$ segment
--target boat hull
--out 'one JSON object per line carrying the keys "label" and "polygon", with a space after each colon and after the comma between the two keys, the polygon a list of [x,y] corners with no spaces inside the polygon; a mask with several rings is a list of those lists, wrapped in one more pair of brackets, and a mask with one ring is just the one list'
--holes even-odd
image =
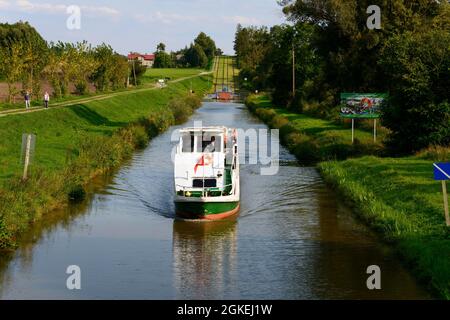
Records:
{"label": "boat hull", "polygon": [[239,211],[240,207],[239,201],[227,202],[190,202],[176,201],[175,206],[177,215],[183,218],[190,219],[218,220],[226,218],[231,216],[235,214]]}

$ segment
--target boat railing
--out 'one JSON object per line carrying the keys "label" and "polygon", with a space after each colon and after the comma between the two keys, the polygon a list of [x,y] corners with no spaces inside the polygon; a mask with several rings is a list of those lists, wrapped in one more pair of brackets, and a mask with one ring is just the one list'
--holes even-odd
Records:
{"label": "boat railing", "polygon": [[[234,189],[233,184],[227,184],[221,188],[215,187],[201,187],[195,188],[179,185],[175,185],[177,195],[187,197],[215,197],[232,195],[234,193]],[[231,187],[231,189],[227,188]]]}

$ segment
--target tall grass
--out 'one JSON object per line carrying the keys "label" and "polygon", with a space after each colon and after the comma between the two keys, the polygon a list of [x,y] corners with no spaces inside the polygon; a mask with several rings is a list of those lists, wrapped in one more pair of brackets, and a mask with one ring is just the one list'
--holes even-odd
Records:
{"label": "tall grass", "polygon": [[365,157],[341,162],[333,161],[320,163],[319,168],[325,180],[339,191],[342,197],[367,224],[377,231],[385,240],[394,244],[399,252],[410,265],[415,274],[443,297],[450,300],[450,229],[445,225],[440,184],[433,180],[432,173],[432,162],[415,158],[386,158]]}

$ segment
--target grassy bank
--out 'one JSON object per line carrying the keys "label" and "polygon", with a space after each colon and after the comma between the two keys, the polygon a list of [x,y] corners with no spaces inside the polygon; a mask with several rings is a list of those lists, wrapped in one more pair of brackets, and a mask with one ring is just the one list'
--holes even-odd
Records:
{"label": "grassy bank", "polygon": [[[450,228],[446,227],[443,211],[443,203],[440,183],[433,180],[432,165],[434,161],[448,161],[450,154],[449,148],[431,148],[416,156],[401,158],[373,157],[384,152],[382,143],[373,143],[371,132],[365,128],[357,129],[355,133],[357,140],[355,145],[351,145],[351,134],[347,125],[291,112],[282,108],[274,108],[269,98],[263,95],[249,97],[246,102],[250,110],[270,126],[279,129],[282,142],[293,152],[302,163],[319,163],[318,168],[325,180],[336,189],[359,217],[386,241],[392,243],[416,276],[442,297],[450,300]],[[386,133],[381,131],[381,141]]]}
{"label": "grassy bank", "polygon": [[280,137],[283,143],[292,153],[296,155],[300,162],[304,164],[313,164],[320,161],[331,160],[343,160],[351,157],[355,157],[365,155],[380,155],[383,151],[382,139],[384,139],[385,134],[382,129],[375,144],[373,140],[373,134],[368,127],[364,127],[355,129],[355,141],[353,145],[351,142],[351,128],[349,123],[338,123],[302,114],[295,113],[283,108],[274,108],[268,96],[264,95],[252,95],[247,98],[246,103],[250,110],[271,127],[280,130]]}
{"label": "grassy bank", "polygon": [[[100,96],[105,94],[132,91],[137,88],[140,89],[154,86],[157,80],[160,79],[170,78],[170,81],[177,80],[187,77],[192,77],[206,71],[205,69],[189,68],[167,68],[157,69],[149,68],[141,78],[141,82],[137,87],[123,88],[115,90],[92,92],[92,91],[83,95],[75,94],[69,94],[63,97],[58,98],[54,97],[51,97],[50,102],[50,106],[52,106],[63,103],[72,102],[83,99]],[[16,103],[0,102],[0,111],[24,108],[25,110],[25,103],[22,96],[16,99]],[[43,103],[42,99],[37,99],[33,95],[31,103],[31,107],[42,107]],[[132,80],[130,80],[133,86]]]}
{"label": "grassy bank", "polygon": [[[65,204],[71,199],[83,198],[83,186],[95,175],[118,165],[132,154],[134,149],[144,147],[149,139],[173,124],[184,120],[200,102],[198,96],[188,96],[191,84],[199,96],[208,90],[209,82],[206,76],[191,79],[171,84],[166,89],[145,91],[98,101],[47,110],[41,112],[8,116],[0,119],[0,133],[2,140],[0,147],[0,248],[14,248],[16,237],[33,222],[54,208]],[[31,170],[31,175],[27,182],[21,182],[22,166],[20,162],[21,154],[21,133],[34,133],[36,137],[36,148]]]}
{"label": "grassy bank", "polygon": [[199,74],[206,71],[205,69],[189,68],[149,68],[142,77],[141,80],[142,84],[150,84],[154,83],[160,79],[170,78],[170,80],[177,80],[177,79],[191,76]]}
{"label": "grassy bank", "polygon": [[446,299],[450,299],[450,228],[446,227],[443,209],[443,202],[440,183],[433,180],[432,171],[432,161],[419,159],[414,157],[397,159],[391,158],[363,157],[358,159],[353,159],[340,162],[335,161],[319,163],[319,169],[327,182],[336,187],[344,199],[354,208],[356,213],[369,225],[381,234],[384,239],[393,243],[402,257],[411,267],[417,277],[427,283]]}

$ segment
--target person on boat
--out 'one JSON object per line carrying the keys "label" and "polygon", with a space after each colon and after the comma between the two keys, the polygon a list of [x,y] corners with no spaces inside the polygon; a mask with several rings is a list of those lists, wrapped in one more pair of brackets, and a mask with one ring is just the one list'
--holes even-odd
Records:
{"label": "person on boat", "polygon": [[213,136],[212,135],[210,143],[205,147],[204,152],[205,153],[210,153],[215,152],[215,137]]}

